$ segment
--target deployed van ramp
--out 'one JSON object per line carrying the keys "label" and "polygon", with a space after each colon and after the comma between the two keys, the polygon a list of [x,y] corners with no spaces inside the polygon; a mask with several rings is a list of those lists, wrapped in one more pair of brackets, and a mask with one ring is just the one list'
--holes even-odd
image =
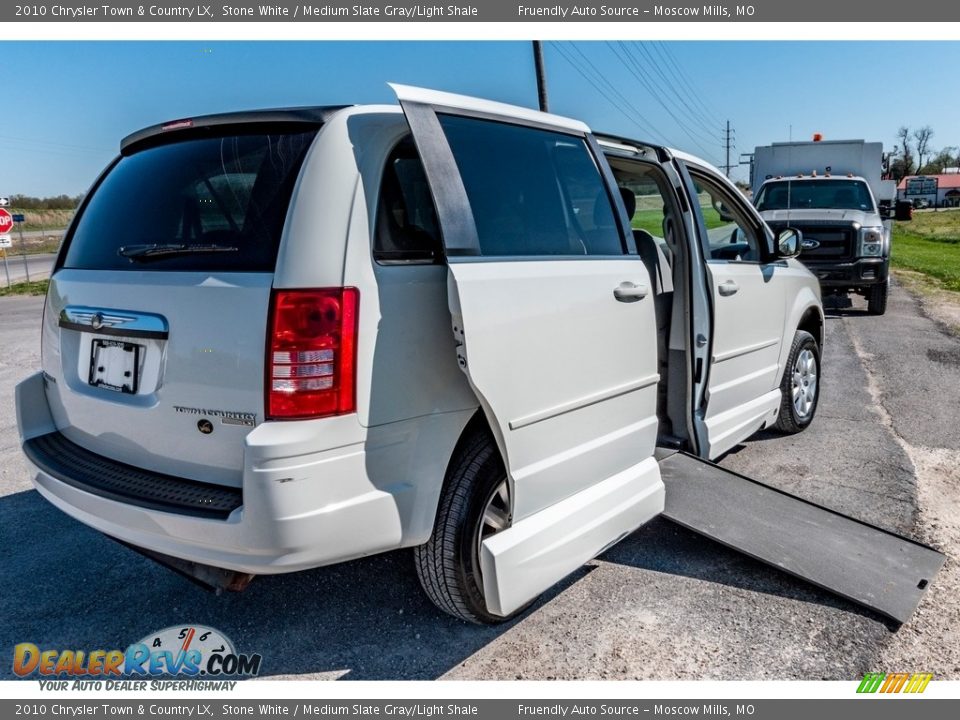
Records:
{"label": "deployed van ramp", "polygon": [[686,528],[902,623],[909,619],[928,586],[945,561],[945,556],[932,548],[807,501],[685,453],[662,449],[657,454],[666,491],[664,517]]}

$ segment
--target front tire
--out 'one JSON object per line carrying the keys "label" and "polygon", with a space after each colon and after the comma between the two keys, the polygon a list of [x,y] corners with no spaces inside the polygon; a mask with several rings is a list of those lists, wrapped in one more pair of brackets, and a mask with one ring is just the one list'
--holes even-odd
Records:
{"label": "front tire", "polygon": [[782,397],[780,410],[775,427],[781,432],[787,434],[794,434],[802,431],[812,422],[818,404],[820,385],[820,351],[816,340],[810,333],[798,329],[795,334],[781,386]]}
{"label": "front tire", "polygon": [[[433,532],[427,543],[415,548],[415,561],[418,578],[426,594],[437,607],[459,619],[478,624],[496,624],[509,619],[489,612],[484,598],[480,562],[480,546],[485,538],[508,527],[511,521],[511,505],[506,471],[493,437],[485,430],[473,432],[460,447],[450,466],[440,500]],[[508,616],[519,614],[525,607]]]}
{"label": "front tire", "polygon": [[868,312],[873,315],[882,315],[886,312],[888,292],[888,281],[872,285],[867,296]]}

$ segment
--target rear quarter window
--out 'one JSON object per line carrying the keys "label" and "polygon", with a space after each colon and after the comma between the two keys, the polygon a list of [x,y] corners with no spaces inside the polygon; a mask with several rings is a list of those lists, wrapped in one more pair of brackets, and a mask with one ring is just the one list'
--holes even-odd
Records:
{"label": "rear quarter window", "polygon": [[119,159],[100,183],[81,212],[68,243],[63,262],[65,268],[108,270],[216,271],[272,272],[292,190],[307,150],[317,131],[313,129],[306,132],[282,132],[259,134],[233,134],[161,144]]}
{"label": "rear quarter window", "polygon": [[437,215],[424,169],[411,138],[407,138],[396,147],[387,160],[383,173],[377,210],[374,240],[374,256],[377,261],[384,264],[400,263],[427,264],[438,262],[442,256],[442,244]]}

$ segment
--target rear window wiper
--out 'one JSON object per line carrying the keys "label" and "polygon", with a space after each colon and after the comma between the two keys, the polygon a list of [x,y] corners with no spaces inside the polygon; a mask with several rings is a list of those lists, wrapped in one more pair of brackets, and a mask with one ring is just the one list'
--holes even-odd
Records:
{"label": "rear window wiper", "polygon": [[228,252],[238,252],[238,247],[211,244],[203,245],[169,244],[152,244],[148,245],[134,245],[120,247],[117,252],[120,256],[128,258],[132,262],[136,261],[143,262],[174,256],[196,254],[202,254]]}

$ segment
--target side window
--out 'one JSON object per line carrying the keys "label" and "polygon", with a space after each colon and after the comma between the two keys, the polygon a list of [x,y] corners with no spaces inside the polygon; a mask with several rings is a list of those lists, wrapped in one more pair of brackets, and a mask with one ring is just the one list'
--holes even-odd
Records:
{"label": "side window", "polygon": [[738,208],[727,189],[712,181],[698,175],[691,175],[698,195],[700,213],[708,234],[709,255],[710,259],[738,262],[760,262],[763,258],[761,247],[762,239],[753,225]]}
{"label": "side window", "polygon": [[374,236],[374,259],[382,263],[435,263],[442,257],[441,237],[435,208],[422,164],[411,139],[407,138],[394,149],[385,166],[380,189]]}
{"label": "side window", "polygon": [[477,229],[481,253],[485,256],[550,256],[623,255],[624,246],[615,218],[611,199],[599,170],[584,139],[546,130],[441,114],[439,119],[463,180]]}

